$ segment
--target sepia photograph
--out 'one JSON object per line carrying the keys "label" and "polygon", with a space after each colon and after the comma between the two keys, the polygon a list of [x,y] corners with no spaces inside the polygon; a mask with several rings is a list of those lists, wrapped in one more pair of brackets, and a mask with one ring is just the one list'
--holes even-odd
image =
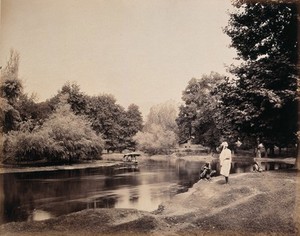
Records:
{"label": "sepia photograph", "polygon": [[7,236],[69,235],[76,236],[145,236],[203,236],[300,235],[300,113],[299,44],[300,2],[296,0],[0,0],[0,235]]}

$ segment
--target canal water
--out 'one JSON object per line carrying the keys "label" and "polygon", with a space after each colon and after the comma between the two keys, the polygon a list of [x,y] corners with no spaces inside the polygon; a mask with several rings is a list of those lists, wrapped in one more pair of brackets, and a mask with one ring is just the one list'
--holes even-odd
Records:
{"label": "canal water", "polygon": [[[200,168],[205,163],[201,162],[191,162],[182,160],[172,164],[169,162],[148,161],[136,167],[130,168],[122,168],[108,167],[66,170],[34,172],[12,173],[0,174],[0,204],[1,208],[0,222],[1,224],[14,221],[35,221],[47,219],[86,209],[97,208],[132,208],[140,210],[152,211],[157,209],[160,204],[171,199],[176,194],[185,191],[198,181]],[[232,173],[245,172],[251,171],[253,162],[241,162],[233,163]],[[218,162],[211,162],[212,169],[218,169]]]}

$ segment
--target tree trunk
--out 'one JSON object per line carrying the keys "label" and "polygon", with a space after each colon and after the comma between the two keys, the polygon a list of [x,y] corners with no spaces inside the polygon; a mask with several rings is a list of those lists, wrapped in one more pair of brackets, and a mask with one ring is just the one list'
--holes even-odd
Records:
{"label": "tree trunk", "polygon": [[[297,95],[298,119],[297,125],[298,129],[297,138],[297,154],[295,164],[295,168],[298,170],[300,170],[300,88],[300,81],[299,76],[297,79]],[[298,66],[298,77],[299,75],[300,71],[300,67]],[[299,21],[299,17],[298,19],[298,23],[300,23]],[[298,36],[299,38],[299,34],[298,32]],[[297,6],[299,7],[299,5]],[[298,9],[299,12],[299,8]]]}
{"label": "tree trunk", "polygon": [[[295,168],[298,170],[300,170],[300,88],[300,77],[299,79],[300,72],[300,68],[299,63],[298,61],[297,68],[298,75],[297,78],[297,85],[296,96],[298,112],[297,127],[298,127],[297,140],[297,152],[295,164]],[[299,27],[300,21],[299,13],[300,9],[300,4],[298,1],[297,4],[297,16],[298,14],[297,21]],[[299,31],[298,30],[297,36],[299,42],[300,36]],[[299,56],[298,59],[299,61]]]}
{"label": "tree trunk", "polygon": [[298,138],[297,149],[296,164],[296,169],[299,170],[300,170],[300,149],[299,145],[300,145],[299,139]]}

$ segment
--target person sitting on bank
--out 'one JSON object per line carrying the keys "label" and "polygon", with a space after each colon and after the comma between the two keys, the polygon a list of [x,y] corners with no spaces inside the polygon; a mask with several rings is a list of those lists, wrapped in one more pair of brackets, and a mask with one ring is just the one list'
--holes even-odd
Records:
{"label": "person sitting on bank", "polygon": [[200,180],[202,179],[207,180],[211,180],[211,178],[215,173],[216,171],[211,169],[210,162],[209,164],[208,162],[204,164],[201,168],[200,173],[200,177],[199,175]]}
{"label": "person sitting on bank", "polygon": [[255,162],[253,165],[253,171],[256,172],[262,172],[262,168],[261,167],[258,163],[259,162]]}

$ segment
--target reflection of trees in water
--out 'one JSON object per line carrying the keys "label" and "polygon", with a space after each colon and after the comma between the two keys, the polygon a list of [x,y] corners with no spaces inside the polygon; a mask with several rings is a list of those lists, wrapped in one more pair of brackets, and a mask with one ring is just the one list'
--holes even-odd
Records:
{"label": "reflection of trees in water", "polygon": [[275,162],[261,162],[260,164],[263,170],[267,171],[270,170],[289,169],[290,169],[294,167],[294,164],[287,163]]}
{"label": "reflection of trees in water", "polygon": [[33,210],[33,206],[30,203],[32,200],[32,194],[30,190],[28,190],[24,193],[27,197],[29,201],[29,205],[28,203],[26,207],[27,208],[21,208],[20,206],[24,204],[24,200],[23,195],[17,194],[17,190],[19,183],[18,183],[16,178],[14,178],[14,174],[2,174],[1,176],[0,174],[1,181],[3,188],[1,191],[4,197],[2,198],[0,203],[3,207],[3,212],[0,213],[2,214],[0,218],[1,223],[4,223],[12,221],[23,221],[27,219],[28,217],[28,210]]}
{"label": "reflection of trees in water", "polygon": [[133,203],[137,203],[139,199],[139,193],[137,189],[133,188],[129,190],[129,195],[130,193],[129,200],[132,204]]}
{"label": "reflection of trees in water", "polygon": [[[0,174],[0,182],[2,186],[0,197],[0,204],[3,206],[0,212],[0,223],[15,221],[24,221],[29,219],[34,210],[43,210],[57,216],[83,210],[87,208],[111,208],[119,205],[128,206],[141,205],[140,202],[146,202],[145,195],[149,197],[149,201],[156,201],[162,196],[173,196],[177,193],[187,191],[193,184],[199,180],[199,171],[204,162],[198,162],[182,160],[171,164],[167,162],[161,163],[151,163],[144,166],[140,166],[140,172],[129,172],[117,175],[111,175],[111,169],[107,171],[108,175],[104,175],[102,168],[79,170],[57,171],[24,173],[4,174]],[[240,160],[232,162],[232,173],[250,171],[253,163]],[[289,168],[293,166],[285,163],[262,163],[263,170],[267,170]],[[213,159],[211,163],[211,169],[218,170],[219,164],[218,159]],[[143,191],[140,189],[144,187]]]}
{"label": "reflection of trees in water", "polygon": [[130,185],[136,186],[140,184],[140,181],[138,176],[129,174],[131,175],[118,175],[106,178],[104,182],[104,186],[107,188],[110,188],[115,186]]}
{"label": "reflection of trees in water", "polygon": [[179,160],[177,161],[176,162],[176,167],[178,178],[178,185],[183,187],[178,189],[179,192],[183,192],[187,190],[187,188],[193,187],[192,186],[197,180],[198,182],[200,169],[204,162],[193,161]]}
{"label": "reflection of trees in water", "polygon": [[110,195],[112,196],[108,196],[96,198],[93,201],[87,202],[87,207],[85,208],[89,209],[104,208],[114,208],[118,199],[117,195]]}
{"label": "reflection of trees in water", "polygon": [[251,172],[252,170],[252,168],[253,164],[251,160],[250,161],[242,162],[234,162],[233,160],[232,165],[232,167],[230,172],[233,173],[240,173]]}
{"label": "reflection of trees in water", "polygon": [[87,169],[63,171],[30,172],[22,173],[13,173],[0,175],[1,180],[3,183],[3,189],[1,189],[3,196],[0,203],[3,207],[0,218],[1,223],[13,221],[24,221],[31,218],[29,217],[35,209],[43,210],[47,211],[51,209],[51,213],[55,215],[65,214],[86,208],[86,204],[78,202],[68,202],[68,200],[72,200],[75,196],[78,198],[87,198],[89,193],[91,190],[96,191],[102,189],[104,185],[104,177],[97,179],[97,174],[104,172],[99,167],[98,172],[93,170]]}

